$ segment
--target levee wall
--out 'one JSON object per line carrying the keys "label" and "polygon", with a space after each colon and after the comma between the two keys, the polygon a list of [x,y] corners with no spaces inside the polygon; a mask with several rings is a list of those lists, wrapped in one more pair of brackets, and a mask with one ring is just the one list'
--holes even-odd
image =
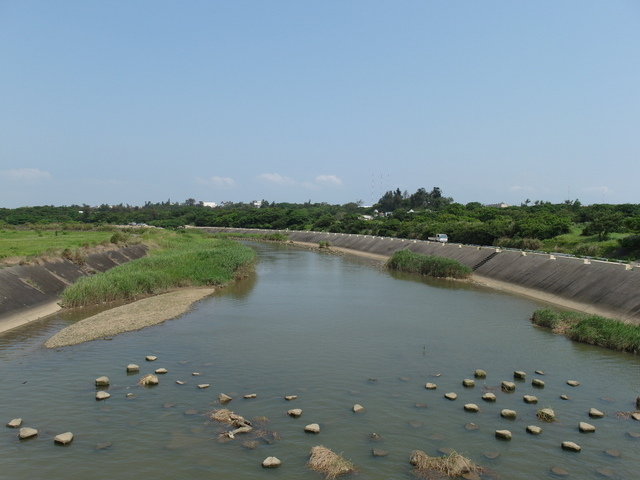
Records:
{"label": "levee wall", "polygon": [[360,235],[315,232],[207,227],[206,231],[245,234],[260,234],[278,232],[286,235],[291,241],[317,244],[321,241],[328,241],[332,246],[390,257],[396,250],[407,249],[420,253],[454,259],[474,270],[474,276],[508,286],[514,291],[574,308],[612,316],[631,323],[640,324],[640,268],[632,268],[626,264],[582,259],[573,257],[497,249],[493,247],[480,247]]}
{"label": "levee wall", "polygon": [[90,275],[95,272],[103,272],[115,266],[146,255],[147,247],[143,245],[134,245],[116,250],[95,253],[87,255],[84,265],[77,265],[68,260],[63,259],[38,265],[30,265],[10,267],[0,269],[0,320],[4,317],[17,314],[26,310],[36,308],[41,305],[56,301],[60,293],[69,285],[75,282],[81,277]]}

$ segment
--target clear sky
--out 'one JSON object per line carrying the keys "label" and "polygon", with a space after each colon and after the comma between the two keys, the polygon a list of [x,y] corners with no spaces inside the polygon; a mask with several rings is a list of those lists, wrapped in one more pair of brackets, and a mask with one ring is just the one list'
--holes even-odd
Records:
{"label": "clear sky", "polygon": [[527,199],[557,202],[577,198],[583,203],[640,203],[640,1],[632,0],[445,1],[441,0],[249,0],[208,1],[0,0],[0,208],[32,205],[119,204],[143,205],[145,201],[252,201],[345,203],[360,200],[369,205],[388,189],[414,190],[437,186],[456,201],[519,204]]}

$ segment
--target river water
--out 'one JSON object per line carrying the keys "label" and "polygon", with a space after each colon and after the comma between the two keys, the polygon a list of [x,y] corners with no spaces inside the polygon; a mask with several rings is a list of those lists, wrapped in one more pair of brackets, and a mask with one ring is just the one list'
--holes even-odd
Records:
{"label": "river water", "polygon": [[[321,479],[305,466],[311,446],[324,445],[355,463],[360,479],[411,479],[409,456],[414,449],[435,456],[453,449],[487,469],[483,478],[510,479],[557,478],[550,470],[557,466],[576,479],[605,478],[636,479],[640,468],[640,423],[617,414],[633,410],[640,391],[640,357],[577,344],[532,326],[527,319],[539,303],[470,285],[391,274],[368,260],[319,254],[275,245],[255,244],[261,258],[255,275],[198,304],[192,312],[165,324],[77,346],[48,351],[41,346],[48,337],[87,312],[58,315],[0,336],[0,422],[22,417],[23,425],[39,429],[38,437],[20,442],[15,429],[5,428],[0,436],[0,478],[95,479]],[[248,419],[254,419],[255,430],[224,443],[218,437],[225,427],[209,419],[208,412],[222,407],[216,399],[221,392],[235,398],[225,406]],[[168,371],[152,389],[137,386],[137,378],[164,366]],[[103,375],[110,377],[109,400],[96,402],[94,380]],[[527,372],[511,395],[500,391],[501,380],[513,380],[514,370]],[[554,408],[559,421],[542,424],[535,414],[542,407]],[[73,444],[55,446],[53,436],[68,431],[75,433]],[[260,462],[270,455],[283,461],[280,469],[264,470]],[[480,368],[488,373],[470,389],[461,384]],[[566,439],[582,446],[580,453],[564,451],[560,446]],[[511,441],[496,440],[494,431],[507,428],[514,435]],[[596,426],[596,433],[584,434],[577,430],[581,420]],[[504,407],[518,411],[515,421],[499,416]],[[497,394],[497,403],[486,403],[480,398],[488,390]],[[319,423],[320,434],[306,434],[303,429],[309,423]],[[132,362],[141,366],[140,374],[128,375],[124,368]],[[589,419],[588,412],[593,406],[606,414],[602,419]],[[529,435],[524,428],[533,424],[543,427],[540,436]],[[471,414],[462,409],[465,403],[476,403],[481,411]],[[523,403],[525,393],[539,397],[537,406]],[[285,414],[290,408],[302,408],[302,416],[296,419]],[[532,378],[544,379],[545,388],[532,388]],[[389,452],[385,457],[372,457],[373,448]],[[459,394],[455,402],[443,398],[448,391]],[[357,403],[366,409],[357,415],[351,409]],[[580,381],[578,388],[567,385],[567,379]],[[427,382],[437,383],[436,390],[424,389]],[[156,362],[145,362],[146,355],[157,355]],[[243,395],[254,393],[258,397],[244,400]]]}

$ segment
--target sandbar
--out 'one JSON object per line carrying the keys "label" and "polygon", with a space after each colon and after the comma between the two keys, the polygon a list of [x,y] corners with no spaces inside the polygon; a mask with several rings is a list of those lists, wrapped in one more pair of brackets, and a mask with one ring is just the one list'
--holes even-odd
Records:
{"label": "sandbar", "polygon": [[48,348],[56,348],[78,344],[89,341],[107,337],[111,337],[120,333],[138,330],[176,318],[189,311],[194,303],[214,293],[215,288],[186,288],[159,295],[145,298],[132,303],[119,306],[105,311],[80,321],[65,328],[46,341],[44,346]]}

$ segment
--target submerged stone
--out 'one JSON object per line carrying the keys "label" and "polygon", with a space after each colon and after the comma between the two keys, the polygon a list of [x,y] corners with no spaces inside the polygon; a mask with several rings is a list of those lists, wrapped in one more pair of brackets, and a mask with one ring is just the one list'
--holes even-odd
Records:
{"label": "submerged stone", "polygon": [[97,391],[95,397],[97,401],[104,400],[108,399],[111,395],[107,392],[103,391]]}
{"label": "submerged stone", "polygon": [[514,371],[514,375],[513,373],[515,379],[524,380],[526,377],[526,373],[523,371]]}
{"label": "submerged stone", "polygon": [[157,360],[158,357],[153,355],[149,355],[145,357],[145,360],[150,362],[153,361]]}
{"label": "submerged stone", "polygon": [[480,369],[476,369],[474,373],[475,378],[486,378],[487,374],[486,371]]}
{"label": "submerged stone", "polygon": [[528,404],[536,404],[538,401],[537,397],[530,395],[525,395],[523,398],[524,402]]}
{"label": "submerged stone", "polygon": [[563,468],[558,466],[553,466],[550,470],[553,475],[560,477],[567,477],[570,475],[568,471],[567,470]]}
{"label": "submerged stone", "polygon": [[364,407],[363,406],[359,404],[355,404],[352,409],[354,413],[360,413],[364,411]]}
{"label": "submerged stone", "polygon": [[294,417],[300,417],[302,414],[302,410],[300,409],[291,409],[287,411],[287,413],[288,415]]}
{"label": "submerged stone", "polygon": [[566,383],[571,386],[575,387],[580,385],[581,384],[577,381],[573,380],[568,380]]}
{"label": "submerged stone", "polygon": [[532,382],[532,386],[536,388],[544,388],[545,386],[545,382],[539,379],[533,379]]}
{"label": "submerged stone", "polygon": [[388,451],[387,451],[380,449],[372,449],[372,456],[377,457],[381,457],[386,456],[388,455]]}
{"label": "submerged stone", "polygon": [[479,407],[475,404],[474,403],[464,404],[464,410],[468,412],[477,412],[479,411]]}
{"label": "submerged stone", "polygon": [[470,387],[474,387],[475,385],[475,381],[472,379],[464,379],[462,382],[463,386],[468,388]]}
{"label": "submerged stone", "polygon": [[128,366],[127,364],[126,371],[129,372],[139,372],[139,366],[135,364],[129,364]]}
{"label": "submerged stone", "polygon": [[426,383],[425,386],[426,389],[436,389],[437,387],[438,386],[434,383]]}
{"label": "submerged stone", "polygon": [[457,399],[457,394],[453,392],[448,392],[450,393],[447,393],[443,396],[449,400],[453,400]]}

